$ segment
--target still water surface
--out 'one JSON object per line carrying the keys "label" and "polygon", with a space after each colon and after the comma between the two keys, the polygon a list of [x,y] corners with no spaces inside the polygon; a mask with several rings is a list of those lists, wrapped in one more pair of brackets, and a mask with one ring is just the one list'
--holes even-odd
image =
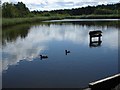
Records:
{"label": "still water surface", "polygon": [[[113,75],[117,73],[118,73],[118,31],[119,27],[115,24],[119,22],[115,20],[96,20],[92,21],[88,20],[82,21],[77,19],[77,21],[69,19],[71,20],[55,21],[45,22],[40,24],[30,25],[21,25],[3,29],[3,41],[2,39],[3,45],[2,55],[3,61],[2,69],[3,79],[3,88],[83,88],[88,86],[88,83],[97,80]],[[91,30],[99,30],[103,31],[101,41],[103,42],[99,45],[90,45],[89,36],[89,31],[93,31]],[[41,60],[39,56],[40,54],[45,55],[49,56],[48,57],[47,59],[43,59]],[[65,54],[65,50],[69,50],[71,52],[66,55]],[[97,38],[96,38],[92,40],[97,40]]]}

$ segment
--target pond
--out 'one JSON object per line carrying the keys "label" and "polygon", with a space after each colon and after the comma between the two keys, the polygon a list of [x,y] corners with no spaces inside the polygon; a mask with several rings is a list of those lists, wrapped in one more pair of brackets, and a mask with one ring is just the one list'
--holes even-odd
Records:
{"label": "pond", "polygon": [[[120,28],[117,24],[119,23],[119,20],[107,19],[100,20],[85,19],[76,19],[78,20],[72,19],[66,19],[64,20],[57,20],[43,22],[39,24],[33,24],[19,25],[11,27],[3,28],[2,51],[2,66],[3,88],[81,88],[88,87],[88,83],[113,75],[118,73],[118,29]],[[96,30],[101,30],[102,32],[101,43],[98,43],[100,44],[90,42],[89,32],[91,31],[95,31]],[[49,58],[41,58],[40,55],[44,55],[48,57]],[[70,51],[70,53],[65,54],[65,50]],[[98,38],[93,38],[93,41],[98,40]]]}

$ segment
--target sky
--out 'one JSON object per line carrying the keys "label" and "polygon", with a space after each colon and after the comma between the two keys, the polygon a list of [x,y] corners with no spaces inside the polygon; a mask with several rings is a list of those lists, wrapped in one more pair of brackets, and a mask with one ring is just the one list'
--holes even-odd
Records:
{"label": "sky", "polygon": [[108,4],[120,2],[120,0],[85,0],[87,1],[83,0],[2,0],[2,3],[7,2],[11,2],[15,3],[20,2],[22,1],[25,5],[26,3],[26,5],[29,9],[30,11],[37,10],[41,11],[45,10],[49,10],[47,11],[51,10],[64,9],[68,9],[75,8],[84,7],[89,5],[90,6],[104,4]]}

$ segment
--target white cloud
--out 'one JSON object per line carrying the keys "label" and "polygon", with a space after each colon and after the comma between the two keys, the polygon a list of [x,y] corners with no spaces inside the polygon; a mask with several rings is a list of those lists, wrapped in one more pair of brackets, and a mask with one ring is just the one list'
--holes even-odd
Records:
{"label": "white cloud", "polygon": [[118,0],[113,0],[115,1],[111,0],[89,0],[85,1],[81,0],[2,0],[2,4],[4,2],[12,2],[16,3],[17,2],[21,2],[21,1],[26,4],[29,9],[32,10],[46,10],[61,9],[67,9],[76,8],[89,5],[96,5],[101,4],[116,3],[120,1]]}

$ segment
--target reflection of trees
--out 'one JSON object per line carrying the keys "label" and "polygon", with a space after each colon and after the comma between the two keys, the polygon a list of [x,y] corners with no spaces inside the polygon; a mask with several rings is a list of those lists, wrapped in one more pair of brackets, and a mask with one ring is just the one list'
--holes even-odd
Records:
{"label": "reflection of trees", "polygon": [[[3,28],[2,35],[2,44],[5,44],[6,39],[8,42],[14,41],[18,38],[17,37],[25,38],[27,36],[29,28],[30,28],[30,25],[18,25],[20,26],[9,27],[11,28],[7,27],[9,28]],[[120,25],[120,21],[66,21],[68,22],[64,21],[63,22],[45,22],[38,24],[33,25],[36,27],[40,25],[44,26],[45,25],[49,27],[50,27],[50,24],[53,23],[51,24],[56,24],[63,25],[65,22],[67,24],[80,25],[89,27],[94,26],[99,26],[97,27],[101,26],[99,27],[103,26],[102,27],[106,26],[109,27],[113,27],[120,28],[119,23]]]}
{"label": "reflection of trees", "polygon": [[[62,23],[69,23],[75,25],[80,25],[84,26],[84,25],[89,27],[94,26],[106,26],[113,27],[120,28],[120,24],[119,26],[120,22],[120,21],[65,21],[61,22],[52,22],[54,24],[61,24],[62,26]],[[51,22],[47,22],[50,23],[51,23]]]}
{"label": "reflection of trees", "polygon": [[17,26],[9,28],[5,28],[5,30],[3,27],[2,36],[2,44],[5,44],[6,39],[9,43],[10,42],[15,41],[18,37],[25,38],[27,35],[29,30],[29,26],[23,25],[25,26],[21,25],[23,26],[19,25],[21,26]]}
{"label": "reflection of trees", "polygon": [[120,22],[116,21],[83,21],[85,22],[82,21],[80,22],[75,23],[77,22],[73,22],[73,24],[79,24],[85,26],[83,25],[90,26],[104,26],[115,27],[120,28],[119,24]]}

